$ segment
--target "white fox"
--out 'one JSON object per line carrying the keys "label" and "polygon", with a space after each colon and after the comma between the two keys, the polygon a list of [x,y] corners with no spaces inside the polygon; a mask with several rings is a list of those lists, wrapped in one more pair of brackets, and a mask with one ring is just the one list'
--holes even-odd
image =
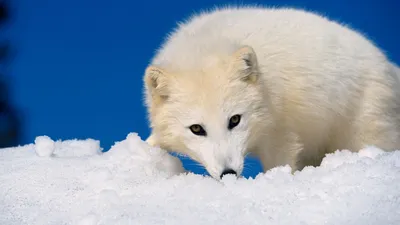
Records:
{"label": "white fox", "polygon": [[293,172],[309,165],[318,166],[325,154],[340,149],[357,151],[368,145],[374,145],[386,151],[400,149],[400,85],[398,73],[399,69],[370,41],[358,32],[319,15],[301,10],[287,8],[227,7],[195,15],[172,32],[153,58],[144,75],[146,100],[152,132],[147,142],[151,145],[184,154],[201,163],[213,178],[218,179],[227,174],[234,174],[238,176],[242,173],[245,155],[251,153],[259,157],[265,170],[281,165],[291,165]]}

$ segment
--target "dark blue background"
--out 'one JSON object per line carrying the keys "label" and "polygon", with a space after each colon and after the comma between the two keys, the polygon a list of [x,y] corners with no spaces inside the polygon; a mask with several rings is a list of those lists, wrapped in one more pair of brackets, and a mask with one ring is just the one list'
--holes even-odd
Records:
{"label": "dark blue background", "polygon": [[[89,0],[12,0],[13,18],[8,30],[0,35],[10,37],[16,51],[16,56],[9,69],[9,73],[12,79],[12,99],[24,115],[23,140],[21,144],[32,143],[37,135],[48,135],[55,139],[92,138],[100,140],[103,148],[108,149],[116,141],[123,140],[129,132],[137,132],[144,140],[149,134],[142,98],[142,74],[149,61],[167,33],[180,21],[194,12],[217,5],[235,3],[296,6],[324,13],[328,16],[346,23],[368,35],[373,40],[396,62],[400,63],[399,27],[400,1],[394,0],[355,1],[349,0],[247,1],[201,0],[195,1],[183,0],[179,1]],[[260,165],[253,161],[251,169],[246,171],[245,176],[254,175],[260,171]],[[204,172],[190,163],[186,166],[196,172]]]}

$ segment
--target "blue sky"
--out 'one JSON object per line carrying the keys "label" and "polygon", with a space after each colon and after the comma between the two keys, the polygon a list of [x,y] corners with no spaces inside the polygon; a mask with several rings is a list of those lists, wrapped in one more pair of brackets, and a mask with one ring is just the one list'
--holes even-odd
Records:
{"label": "blue sky", "polygon": [[[24,114],[24,133],[22,144],[31,143],[37,135],[48,135],[54,139],[93,138],[101,141],[101,145],[107,150],[116,141],[123,140],[129,132],[137,132],[144,140],[149,134],[142,98],[142,74],[157,47],[161,44],[167,32],[171,31],[177,23],[194,12],[217,5],[239,3],[252,4],[296,6],[321,12],[334,19],[340,20],[365,33],[386,52],[393,61],[400,63],[400,45],[395,41],[400,40],[399,29],[399,10],[400,2],[396,0],[387,0],[361,1],[347,0],[323,1],[319,0],[263,1],[228,1],[224,0],[171,1],[95,0],[13,0],[14,19],[12,25],[3,35],[10,37],[17,52],[16,56],[9,69],[9,75],[12,79],[12,97],[15,104]],[[259,165],[253,163],[253,169],[246,172],[246,176],[256,174],[260,169]],[[188,165],[189,169],[198,172],[202,171]]]}

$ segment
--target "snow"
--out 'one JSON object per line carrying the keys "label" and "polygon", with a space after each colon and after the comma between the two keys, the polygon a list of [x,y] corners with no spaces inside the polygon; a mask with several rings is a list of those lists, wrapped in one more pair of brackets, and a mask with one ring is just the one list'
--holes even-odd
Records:
{"label": "snow", "polygon": [[344,150],[327,155],[320,167],[307,167],[302,171],[291,175],[289,166],[277,167],[254,178],[235,178],[229,175],[220,181],[201,175],[185,172],[180,161],[161,149],[148,146],[136,133],[130,133],[125,140],[116,143],[109,151],[102,153],[99,141],[90,139],[82,140],[52,141],[50,137],[45,136],[37,137],[33,144],[0,150],[0,224],[15,225],[74,224],[78,225],[129,224],[226,224],[230,225],[257,224],[321,224],[400,225],[400,151],[385,152],[373,146],[369,146],[357,153]]}
{"label": "snow", "polygon": [[43,157],[48,157],[52,155],[55,149],[55,142],[52,140],[47,136],[40,136],[35,139],[35,151],[38,156]]}

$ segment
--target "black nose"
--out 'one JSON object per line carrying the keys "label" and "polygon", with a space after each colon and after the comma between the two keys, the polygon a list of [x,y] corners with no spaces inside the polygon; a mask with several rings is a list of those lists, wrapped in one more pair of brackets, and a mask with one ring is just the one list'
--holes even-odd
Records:
{"label": "black nose", "polygon": [[236,171],[235,171],[231,169],[225,169],[222,173],[220,177],[222,179],[223,176],[229,174],[237,175]]}

